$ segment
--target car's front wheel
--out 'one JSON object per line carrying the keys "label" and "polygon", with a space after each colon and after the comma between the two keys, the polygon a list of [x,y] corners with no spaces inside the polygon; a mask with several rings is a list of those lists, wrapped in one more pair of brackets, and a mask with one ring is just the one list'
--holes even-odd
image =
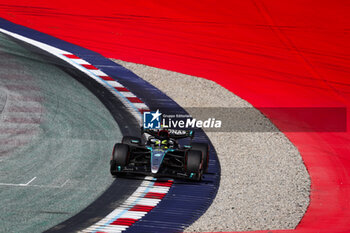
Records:
{"label": "car's front wheel", "polygon": [[120,143],[116,143],[113,150],[112,157],[110,163],[110,171],[112,175],[117,175],[119,171],[121,171],[123,167],[127,165],[129,160],[130,150],[128,145]]}
{"label": "car's front wheel", "polygon": [[201,180],[203,171],[203,163],[202,152],[197,150],[190,150],[187,152],[186,161],[186,171],[189,177],[190,178],[196,180]]}
{"label": "car's front wheel", "polygon": [[203,162],[203,168],[204,172],[207,172],[208,168],[209,158],[209,145],[206,143],[191,143],[191,149],[193,150],[197,150],[202,152]]}

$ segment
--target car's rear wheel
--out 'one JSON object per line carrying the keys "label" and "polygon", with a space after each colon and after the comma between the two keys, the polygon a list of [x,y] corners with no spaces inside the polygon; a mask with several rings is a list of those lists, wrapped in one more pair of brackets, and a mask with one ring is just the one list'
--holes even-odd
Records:
{"label": "car's rear wheel", "polygon": [[189,176],[189,178],[196,180],[201,180],[203,171],[203,165],[202,152],[197,150],[190,150],[187,152],[186,167],[186,171]]}
{"label": "car's rear wheel", "polygon": [[119,171],[121,171],[122,168],[128,164],[129,156],[130,153],[129,146],[125,144],[120,143],[116,143],[113,150],[111,162],[110,160],[110,171],[112,175],[117,175]]}
{"label": "car's rear wheel", "polygon": [[206,143],[191,143],[191,146],[192,150],[197,150],[202,152],[203,162],[203,168],[204,172],[207,172],[208,168],[209,158],[209,145]]}
{"label": "car's rear wheel", "polygon": [[141,138],[132,136],[124,136],[122,139],[122,143],[128,145],[132,146],[139,145],[141,142]]}

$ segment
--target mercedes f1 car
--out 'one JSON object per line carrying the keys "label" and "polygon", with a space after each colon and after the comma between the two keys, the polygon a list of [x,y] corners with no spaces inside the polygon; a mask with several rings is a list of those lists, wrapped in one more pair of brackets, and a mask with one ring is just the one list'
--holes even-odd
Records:
{"label": "mercedes f1 car", "polygon": [[[192,142],[195,133],[192,131],[165,129],[145,129],[141,128],[141,134],[149,135],[146,142],[142,143],[141,137],[124,136],[121,143],[116,143],[114,147],[110,164],[110,171],[113,176],[118,176],[128,174],[126,173],[151,175],[155,177],[170,177],[190,179],[198,181],[202,179],[202,175],[207,171],[209,158],[209,145],[206,143],[198,143]],[[177,140],[188,137],[192,139],[190,145],[181,146]]]}

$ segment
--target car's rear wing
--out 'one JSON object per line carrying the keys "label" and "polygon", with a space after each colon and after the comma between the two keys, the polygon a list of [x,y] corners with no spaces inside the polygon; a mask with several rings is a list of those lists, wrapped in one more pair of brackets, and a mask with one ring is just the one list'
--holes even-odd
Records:
{"label": "car's rear wing", "polygon": [[[192,140],[194,136],[194,131],[192,130],[184,130],[172,129],[166,128],[165,130],[168,130],[169,134],[169,137],[175,139],[180,139],[184,138],[191,137]],[[148,134],[152,136],[158,136],[158,132],[161,130],[163,130],[165,129],[144,129],[142,126],[141,128],[141,134],[147,133]]]}

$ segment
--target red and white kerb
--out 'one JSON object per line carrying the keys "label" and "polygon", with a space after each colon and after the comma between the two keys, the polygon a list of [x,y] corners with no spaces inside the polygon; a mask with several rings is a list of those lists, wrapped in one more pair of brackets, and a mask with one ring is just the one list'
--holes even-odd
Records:
{"label": "red and white kerb", "polygon": [[142,119],[142,113],[149,110],[148,106],[140,99],[120,83],[112,78],[96,67],[83,59],[71,53],[54,47],[34,40],[12,32],[0,28],[0,32],[2,32],[8,35],[28,43],[44,50],[50,53],[72,65],[74,67],[83,72],[96,81],[101,84],[120,100],[126,107],[133,116],[141,123]]}
{"label": "red and white kerb", "polygon": [[132,106],[128,109],[132,112],[139,112],[134,116],[139,120],[143,119],[139,117],[146,111],[149,111],[149,109],[145,103],[124,86],[120,83],[103,72],[96,67],[79,57],[73,54],[69,53],[64,53],[63,56],[69,59],[73,62],[79,65],[90,72],[95,79],[100,78],[103,82],[102,84],[106,87],[124,103],[127,107]]}
{"label": "red and white kerb", "polygon": [[150,177],[146,177],[140,186],[122,205],[113,211],[108,215],[104,218],[90,227],[83,230],[80,232],[89,233],[96,233],[105,233],[109,232],[118,233],[124,231],[138,221],[149,212],[156,207],[159,202],[163,199],[168,192],[173,183],[173,180],[163,181],[158,181],[154,178]]}
{"label": "red and white kerb", "polygon": [[110,77],[106,74],[97,68],[86,61],[75,55],[70,53],[65,53],[64,56],[88,70],[95,76],[96,76],[102,79],[105,83],[107,85],[113,88],[118,92],[120,93],[122,97],[126,98],[141,114],[145,111],[149,111],[149,108],[135,95],[131,92],[125,87],[114,79]]}
{"label": "red and white kerb", "polygon": [[[145,179],[133,194],[120,206],[94,225],[82,231],[83,232],[112,232],[114,233],[121,232],[137,222],[138,221],[149,212],[165,197],[173,183],[173,180],[161,181],[151,177],[146,177]],[[148,106],[140,99],[120,83],[112,78],[96,67],[83,59],[71,53],[17,34],[0,28],[0,32],[4,33],[10,36],[30,44],[48,52],[72,65],[74,67],[83,72],[107,89],[122,102],[133,116],[141,122],[142,120],[142,113],[149,110]]]}

